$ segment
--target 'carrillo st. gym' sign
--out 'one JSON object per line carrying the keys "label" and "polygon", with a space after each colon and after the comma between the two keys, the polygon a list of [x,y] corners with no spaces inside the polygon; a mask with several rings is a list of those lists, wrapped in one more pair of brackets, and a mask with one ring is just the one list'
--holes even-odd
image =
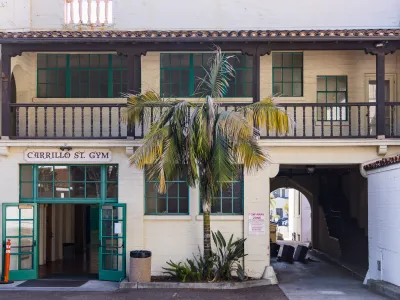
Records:
{"label": "'carrillo st. gym' sign", "polygon": [[40,149],[42,148],[34,149],[29,148],[24,151],[24,160],[27,162],[52,162],[50,163],[59,162],[74,162],[78,163],[83,162],[92,162],[90,163],[99,162],[110,162],[112,158],[112,152],[107,149],[74,149],[69,151],[65,150],[63,151],[59,149]]}

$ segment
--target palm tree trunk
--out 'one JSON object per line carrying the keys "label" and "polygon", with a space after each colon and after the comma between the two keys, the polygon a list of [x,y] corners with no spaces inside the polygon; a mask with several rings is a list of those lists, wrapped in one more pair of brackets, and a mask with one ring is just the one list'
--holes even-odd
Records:
{"label": "palm tree trunk", "polygon": [[210,206],[208,205],[203,205],[208,208],[204,209],[203,210],[203,228],[204,238],[203,242],[204,250],[204,257],[207,261],[211,256],[212,252],[211,251],[211,241],[210,222]]}

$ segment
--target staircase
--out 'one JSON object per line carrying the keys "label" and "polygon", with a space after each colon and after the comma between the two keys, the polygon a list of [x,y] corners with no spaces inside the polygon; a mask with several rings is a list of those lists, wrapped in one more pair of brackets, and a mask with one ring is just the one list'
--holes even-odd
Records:
{"label": "staircase", "polygon": [[341,175],[334,172],[330,172],[320,176],[320,189],[319,204],[323,209],[328,230],[330,236],[338,239],[342,255],[341,260],[359,266],[368,266],[368,238],[365,234],[364,230],[358,226],[357,219],[351,217],[350,212],[349,199],[347,199],[342,190]]}

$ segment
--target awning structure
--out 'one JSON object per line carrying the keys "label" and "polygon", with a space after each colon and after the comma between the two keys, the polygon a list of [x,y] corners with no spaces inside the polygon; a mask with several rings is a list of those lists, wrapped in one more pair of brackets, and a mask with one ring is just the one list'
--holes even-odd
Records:
{"label": "awning structure", "polygon": [[116,41],[149,42],[163,41],[168,42],[192,42],[203,41],[208,42],[213,41],[217,42],[242,41],[311,41],[338,40],[348,41],[367,40],[400,40],[400,29],[351,29],[347,30],[268,30],[250,31],[246,30],[232,31],[212,31],[208,30],[192,31],[185,30],[171,31],[81,31],[37,31],[15,32],[0,32],[0,43],[31,42],[42,40],[72,40],[77,42],[82,41],[97,41],[112,40]]}

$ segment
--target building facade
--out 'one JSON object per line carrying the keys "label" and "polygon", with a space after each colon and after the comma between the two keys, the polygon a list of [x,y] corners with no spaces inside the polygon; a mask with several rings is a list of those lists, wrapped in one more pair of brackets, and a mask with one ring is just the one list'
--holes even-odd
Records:
{"label": "building facade", "polygon": [[[395,0],[384,0],[379,10],[358,0],[352,2],[341,0],[333,6],[325,2],[286,0],[269,5],[256,1],[207,1],[192,10],[186,1],[143,1],[134,5],[128,0],[86,0],[26,1],[0,1],[0,30],[2,87],[1,96],[0,184],[2,209],[1,222],[3,244],[9,238],[13,244],[11,280],[44,277],[64,261],[84,258],[90,261],[80,272],[94,273],[102,280],[122,280],[129,270],[126,263],[130,250],[145,249],[152,251],[152,275],[161,275],[168,260],[178,261],[192,256],[202,244],[202,218],[198,188],[188,188],[184,178],[173,181],[166,195],[159,195],[144,171],[130,165],[128,158],[141,143],[148,129],[140,124],[127,124],[123,120],[126,104],[123,93],[152,90],[166,97],[191,99],[198,78],[215,44],[238,58],[234,63],[236,78],[221,105],[221,109],[229,109],[273,95],[280,95],[275,101],[291,116],[293,126],[287,135],[282,136],[261,127],[259,144],[270,154],[271,164],[254,174],[243,173],[232,185],[232,190],[223,192],[216,199],[211,218],[212,229],[247,239],[244,265],[248,276],[275,280],[269,257],[269,193],[281,187],[295,187],[309,199],[312,213],[312,245],[338,258],[351,259],[351,232],[364,242],[368,233],[368,181],[360,170],[361,165],[382,156],[400,152],[397,77],[400,73],[399,39],[400,3]],[[260,235],[252,232],[251,217],[254,213],[265,214],[265,226]],[[368,246],[361,246],[360,264],[368,260]],[[353,229],[342,231],[343,225]]]}

